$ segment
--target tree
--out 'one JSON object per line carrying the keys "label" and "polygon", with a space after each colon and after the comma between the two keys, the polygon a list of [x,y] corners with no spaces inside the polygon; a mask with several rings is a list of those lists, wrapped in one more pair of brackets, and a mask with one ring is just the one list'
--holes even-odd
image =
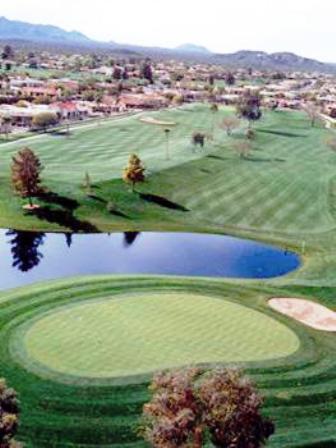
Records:
{"label": "tree", "polygon": [[152,400],[144,406],[143,411],[144,426],[143,433],[145,439],[155,448],[173,448],[190,446],[202,448],[203,425],[202,418],[202,412],[195,388],[195,382],[199,373],[198,369],[187,369],[173,372],[160,373],[154,376],[150,389],[153,393]]}
{"label": "tree", "polygon": [[203,420],[210,434],[211,441],[215,447],[240,448],[258,448],[265,445],[266,441],[274,432],[274,425],[269,419],[265,418],[261,415],[261,410],[263,403],[263,399],[249,378],[243,375],[241,371],[237,369],[217,369],[212,372],[206,374],[201,383],[198,391],[203,410]]}
{"label": "tree", "polygon": [[153,73],[152,67],[149,61],[150,60],[146,60],[141,69],[141,77],[147,80],[152,84],[154,84]]}
{"label": "tree", "polygon": [[5,134],[6,138],[8,139],[10,133],[12,128],[12,120],[10,116],[4,116],[1,121],[1,133]]}
{"label": "tree", "polygon": [[232,72],[228,72],[225,77],[225,81],[228,86],[230,86],[234,85],[236,80],[235,81],[235,77]]}
{"label": "tree", "polygon": [[199,145],[202,149],[204,147],[206,136],[205,134],[201,132],[195,131],[192,135],[192,142],[194,146],[195,146]]}
{"label": "tree", "polygon": [[13,59],[14,57],[14,52],[13,48],[9,45],[5,45],[3,49],[2,55],[1,55],[3,60]]}
{"label": "tree", "polygon": [[172,103],[177,106],[179,106],[183,104],[184,102],[184,96],[182,95],[174,95],[172,99]]}
{"label": "tree", "polygon": [[43,168],[39,159],[30,148],[26,147],[18,152],[16,156],[13,157],[12,168],[12,182],[14,190],[23,198],[28,198],[30,208],[36,207],[32,202],[32,197],[39,195],[43,190],[41,186],[41,180],[40,175]]}
{"label": "tree", "polygon": [[22,272],[27,272],[38,266],[43,258],[43,254],[39,250],[40,246],[44,244],[45,234],[40,232],[28,232],[11,230],[6,233],[6,236],[13,237],[9,242],[11,246],[11,251],[13,259],[12,266],[16,268]]}
{"label": "tree", "polygon": [[252,93],[248,91],[241,97],[237,107],[237,112],[238,116],[247,120],[250,128],[253,121],[257,121],[262,117],[261,104],[261,99],[258,93]]}
{"label": "tree", "polygon": [[210,110],[212,114],[211,130],[210,131],[211,135],[215,134],[214,133],[215,124],[216,114],[218,113],[219,109],[218,105],[216,103],[212,103],[210,107]]}
{"label": "tree", "polygon": [[311,125],[311,127],[314,127],[320,115],[320,111],[318,107],[313,103],[308,103],[304,105],[303,109],[310,121]]}
{"label": "tree", "polygon": [[241,159],[247,159],[249,154],[251,150],[251,146],[249,142],[241,140],[241,141],[236,142],[233,146],[233,148],[238,154]]}
{"label": "tree", "polygon": [[169,160],[170,158],[170,137],[171,129],[167,128],[165,128],[164,131],[166,139],[166,160]]}
{"label": "tree", "polygon": [[139,157],[135,154],[131,154],[133,155],[130,155],[127,167],[124,169],[123,174],[123,181],[132,185],[132,192],[134,192],[136,183],[139,183],[144,182],[145,178],[145,168],[142,162]]}
{"label": "tree", "polygon": [[202,448],[210,440],[215,447],[222,448],[260,448],[274,432],[274,426],[272,422],[261,415],[263,400],[253,384],[242,372],[236,369],[217,369],[205,373],[196,367],[182,370],[160,373],[154,376],[150,389],[153,393],[152,400],[143,407],[143,419],[144,425],[142,431],[144,437],[154,448],[172,448],[185,447]]}
{"label": "tree", "polygon": [[253,121],[257,121],[262,117],[261,106],[261,100],[259,94],[254,94],[250,92],[246,92],[241,98],[237,106],[237,113],[239,117],[243,118],[248,121],[249,127],[251,127]]}
{"label": "tree", "polygon": [[129,79],[129,75],[127,67],[125,67],[123,71],[122,76],[123,80],[127,80]]}
{"label": "tree", "polygon": [[91,178],[88,172],[85,172],[83,183],[83,187],[85,191],[87,196],[90,196],[92,193],[92,183]]}
{"label": "tree", "polygon": [[49,112],[43,112],[36,115],[35,115],[32,121],[33,126],[39,129],[43,129],[46,133],[46,131],[50,126],[54,126],[58,124],[59,120],[56,114]]}
{"label": "tree", "polygon": [[0,448],[10,448],[14,442],[13,438],[17,432],[19,419],[19,404],[17,394],[14,389],[8,388],[5,380],[0,378]]}
{"label": "tree", "polygon": [[113,79],[117,80],[121,80],[122,78],[122,70],[119,66],[115,66],[113,72]]}
{"label": "tree", "polygon": [[226,131],[226,132],[228,136],[232,135],[232,132],[239,127],[240,123],[239,119],[238,119],[234,116],[228,116],[224,118],[221,124],[221,128]]}

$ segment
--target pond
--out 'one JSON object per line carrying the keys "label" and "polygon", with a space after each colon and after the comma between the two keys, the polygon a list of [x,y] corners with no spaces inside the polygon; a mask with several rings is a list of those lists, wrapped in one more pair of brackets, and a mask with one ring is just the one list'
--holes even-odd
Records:
{"label": "pond", "polygon": [[15,287],[40,281],[79,275],[112,274],[151,274],[243,278],[250,279],[265,279],[284,275],[298,268],[300,264],[299,256],[292,252],[258,242],[222,235],[187,233],[133,232],[105,234],[61,234],[0,230],[0,289]]}

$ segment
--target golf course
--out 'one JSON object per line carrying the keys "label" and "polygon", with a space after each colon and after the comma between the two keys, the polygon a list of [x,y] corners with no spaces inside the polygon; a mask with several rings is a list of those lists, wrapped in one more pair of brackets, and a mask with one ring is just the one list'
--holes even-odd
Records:
{"label": "golf course", "polygon": [[[188,276],[185,269],[175,275],[152,275],[131,271],[125,274],[82,275],[59,278],[57,274],[50,280],[0,291],[0,373],[18,393],[21,405],[20,426],[17,438],[29,448],[91,448],[96,447],[139,448],[148,446],[138,433],[143,404],[150,399],[148,384],[154,372],[169,368],[189,366],[238,365],[255,381],[265,398],[264,414],[274,421],[276,429],[267,446],[274,448],[330,448],[336,446],[336,334],[333,329],[336,307],[336,155],[325,142],[334,131],[319,122],[314,128],[302,111],[263,111],[263,117],[253,125],[255,134],[248,156],[242,157],[233,149],[246,138],[247,123],[242,121],[230,136],[220,126],[223,119],[234,114],[233,108],[221,106],[216,113],[206,104],[196,104],[72,126],[68,135],[63,129],[0,144],[0,228],[57,233],[174,232],[187,235],[195,233],[231,236],[263,243],[298,256],[299,265],[280,276]],[[39,207],[36,211],[22,210],[26,201],[12,193],[10,170],[12,157],[25,145],[39,156],[44,168],[42,175],[46,193],[35,199]],[[269,300],[296,297],[327,308],[323,331],[270,306]],[[146,168],[146,179],[133,190],[121,178],[131,153],[137,153]],[[192,136],[197,131],[210,136],[203,147],[192,145]],[[157,251],[158,260],[171,256],[153,242],[151,253]],[[91,245],[90,258],[99,266],[102,262],[98,251]],[[197,255],[207,265],[207,251],[201,247]],[[48,256],[58,253],[56,238]],[[111,249],[109,258],[120,257]],[[256,252],[255,263],[260,263],[260,253]],[[227,254],[233,257],[236,245]],[[62,255],[65,264],[72,259]],[[89,175],[90,185],[84,185]]]}

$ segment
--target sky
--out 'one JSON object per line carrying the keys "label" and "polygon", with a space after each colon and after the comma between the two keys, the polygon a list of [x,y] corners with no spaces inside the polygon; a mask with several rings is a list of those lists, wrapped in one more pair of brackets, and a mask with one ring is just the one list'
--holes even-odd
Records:
{"label": "sky", "polygon": [[215,52],[228,53],[244,49],[265,51],[269,52],[286,51],[294,52],[302,56],[314,58],[327,62],[336,62],[335,40],[336,36],[335,18],[336,14],[336,0],[208,0],[204,1],[190,0],[49,0],[0,0],[0,15],[12,19],[30,22],[56,25],[66,29],[81,31],[89,37],[97,40],[153,46],[158,46],[171,48],[185,43],[192,43],[204,46]]}

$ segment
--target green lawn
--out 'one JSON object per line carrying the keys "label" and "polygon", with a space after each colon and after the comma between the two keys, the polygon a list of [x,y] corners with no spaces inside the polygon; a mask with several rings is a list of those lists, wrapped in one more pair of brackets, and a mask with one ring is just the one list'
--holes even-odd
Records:
{"label": "green lawn", "polygon": [[[278,429],[269,446],[277,448],[336,447],[336,335],[311,330],[267,308],[266,302],[269,297],[294,296],[311,298],[336,311],[336,156],[324,144],[329,132],[320,125],[313,129],[304,115],[297,112],[266,112],[262,120],[255,125],[256,137],[249,160],[241,160],[232,149],[232,143],[243,138],[244,128],[239,129],[230,139],[220,129],[204,150],[192,151],[190,136],[194,130],[210,130],[213,118],[206,104],[153,113],[153,117],[178,123],[171,133],[171,160],[165,160],[165,143],[163,131],[158,126],[141,123],[138,116],[77,128],[70,137],[48,135],[0,145],[0,226],[25,229],[64,231],[180,230],[226,233],[275,243],[298,252],[302,258],[302,268],[282,278],[263,281],[120,277],[74,280],[34,286],[0,295],[0,371],[20,393],[23,409],[20,437],[29,447],[112,447],[135,448],[146,446],[138,439],[135,431],[142,405],[148,398],[146,372],[164,364],[163,358],[169,342],[175,350],[174,337],[193,338],[193,360],[206,361],[205,354],[210,356],[214,340],[232,341],[232,346],[217,346],[225,361],[239,361],[255,345],[254,362],[243,363],[266,395],[266,413],[274,418]],[[89,330],[90,326],[73,319],[73,313],[84,310],[92,316],[91,301],[102,301],[94,307],[105,307],[98,331],[108,335],[108,344],[100,346],[101,356],[109,349],[118,348],[121,354],[128,342],[122,323],[132,318],[131,337],[139,343],[149,327],[148,337],[155,337],[154,358],[139,357],[136,382],[122,356],[114,364],[107,365],[111,378],[87,379],[104,370],[97,358],[87,358],[88,349],[93,351],[95,340]],[[11,193],[8,173],[11,156],[25,143],[39,154],[45,166],[44,182],[57,195],[40,200],[43,214],[26,216],[21,209],[22,201]],[[119,177],[129,154],[136,151],[144,161],[148,170],[147,180],[134,195]],[[76,349],[76,356],[84,354],[77,366],[70,356],[55,357],[48,349],[53,342],[62,348],[70,338]],[[161,307],[166,307],[171,297],[153,308],[150,303],[141,311],[142,304],[157,294],[183,296],[183,300],[160,313]],[[293,345],[280,338],[266,347],[259,334],[268,335],[258,311],[262,313],[265,325],[286,333]],[[91,196],[86,195],[80,185],[86,171],[90,173],[94,183]],[[105,299],[119,294],[131,296],[120,301],[119,319],[112,320],[115,303]],[[187,345],[179,344],[179,353],[168,351],[168,363],[184,358]],[[182,306],[182,321],[190,324],[179,333],[173,329],[179,324],[173,313]],[[230,308],[247,314],[248,319],[237,322],[227,314]],[[294,352],[296,337],[300,340],[300,349],[284,359],[277,355]],[[214,310],[209,296],[225,300],[215,304],[225,311]],[[273,360],[257,355],[269,348],[273,351]],[[216,116],[216,122],[232,111],[223,107]],[[78,334],[85,330],[82,351],[78,349]],[[52,369],[62,371],[62,382],[56,380]],[[198,308],[199,296],[207,297],[207,303]],[[59,307],[71,305],[63,314],[58,313]],[[112,370],[125,373],[116,379]],[[242,344],[242,338],[248,337],[250,344]],[[232,352],[239,343],[237,358]],[[139,295],[134,304],[131,294]],[[232,328],[228,333],[224,322]],[[52,357],[58,366],[51,366]],[[40,340],[39,333],[47,336]]]}
{"label": "green lawn", "polygon": [[[336,353],[335,335],[313,330],[271,310],[267,305],[269,297],[293,294],[308,298],[319,296],[322,303],[330,305],[331,290],[323,292],[308,288],[282,287],[267,286],[264,282],[242,285],[218,280],[105,276],[53,282],[0,293],[0,371],[19,392],[22,405],[19,439],[25,442],[27,447],[129,447],[144,447],[136,432],[142,405],[150,397],[147,388],[148,374],[141,374],[141,367],[153,368],[156,363],[165,363],[164,354],[168,354],[168,362],[188,351],[188,347],[174,344],[179,337],[192,344],[192,357],[196,355],[201,360],[218,350],[227,361],[241,357],[244,353],[250,358],[253,346],[257,360],[243,364],[266,397],[265,413],[274,419],[278,430],[268,446],[275,448],[309,447],[315,441],[329,440],[331,446],[335,443]],[[100,311],[101,328],[95,328],[107,344],[91,335],[92,322]],[[135,342],[130,345],[135,359],[125,360],[122,355],[128,351],[130,339]],[[128,371],[129,363],[139,362],[138,375]],[[106,368],[111,373],[124,368],[123,375],[117,378],[108,375]],[[56,348],[61,347],[63,356],[54,356]],[[272,350],[274,357],[288,354],[285,358],[269,359]],[[146,322],[154,332],[148,333]],[[118,307],[118,320],[113,317]],[[168,344],[174,353],[167,351]],[[101,361],[105,353],[106,363]],[[115,364],[111,360],[116,353]]]}
{"label": "green lawn", "polygon": [[[194,152],[189,138],[195,129],[211,130],[213,116],[207,105],[192,105],[151,114],[156,118],[178,123],[171,133],[171,160],[165,160],[165,136],[160,126],[142,123],[137,115],[76,128],[71,137],[45,135],[25,140],[40,156],[45,166],[44,179],[45,185],[61,197],[55,200],[40,202],[47,211],[36,216],[24,214],[21,208],[22,201],[11,193],[9,171],[11,156],[23,145],[22,141],[0,145],[0,226],[53,231],[174,230],[192,230],[226,232],[278,243],[300,251],[306,261],[304,269],[294,275],[297,281],[303,279],[311,284],[335,283],[333,274],[336,261],[331,248],[336,241],[336,156],[324,144],[329,132],[321,126],[312,129],[305,115],[298,112],[265,112],[263,118],[255,127],[257,136],[253,144],[253,150],[248,160],[241,160],[232,149],[232,144],[243,137],[243,127],[230,138],[217,128],[214,141],[207,144],[205,149]],[[129,154],[136,151],[145,163],[148,170],[147,182],[138,187],[141,194],[133,194],[121,179],[122,168],[126,165]],[[89,173],[94,183],[91,196],[87,196],[81,187],[85,172]],[[222,108],[215,118],[217,123],[233,110]],[[72,199],[72,204],[63,204],[63,197]],[[171,202],[162,204],[162,197]]]}
{"label": "green lawn", "polygon": [[28,366],[35,362],[51,370],[57,380],[58,374],[77,376],[87,378],[115,378],[153,372],[161,369],[194,364],[225,362],[250,362],[284,357],[298,350],[300,344],[298,338],[282,324],[261,313],[227,301],[199,295],[173,293],[171,294],[140,294],[118,298],[118,296],[74,306],[69,306],[41,316],[35,322],[28,321],[24,328],[18,327],[15,345],[18,353],[23,346],[21,357]]}

